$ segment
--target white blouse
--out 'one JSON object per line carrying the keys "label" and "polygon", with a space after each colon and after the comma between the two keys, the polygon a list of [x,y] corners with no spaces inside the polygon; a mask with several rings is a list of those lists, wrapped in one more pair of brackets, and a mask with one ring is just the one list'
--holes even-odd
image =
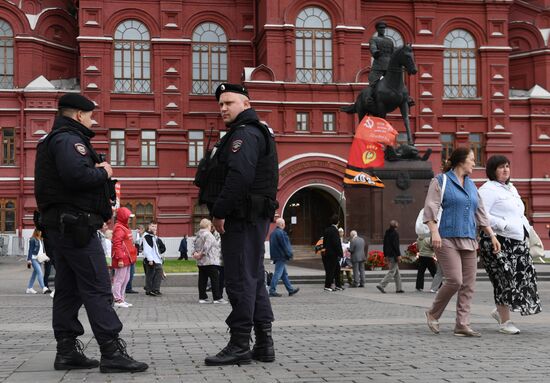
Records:
{"label": "white blouse", "polygon": [[524,214],[525,208],[517,190],[512,183],[504,184],[497,181],[488,181],[479,189],[479,193],[482,197],[485,208],[490,218],[491,226],[497,235],[521,241],[525,238],[524,228],[529,233],[530,225]]}

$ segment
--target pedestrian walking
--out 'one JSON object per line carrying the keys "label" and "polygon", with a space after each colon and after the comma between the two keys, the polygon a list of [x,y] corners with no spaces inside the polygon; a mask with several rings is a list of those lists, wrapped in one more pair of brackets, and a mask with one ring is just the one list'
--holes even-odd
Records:
{"label": "pedestrian walking", "polygon": [[[451,298],[457,293],[457,308],[454,335],[464,337],[478,337],[482,335],[470,327],[470,307],[474,292],[477,267],[477,234],[480,227],[491,239],[492,251],[497,254],[500,250],[500,244],[490,226],[490,222],[477,189],[470,178],[475,164],[474,153],[468,148],[460,147],[453,151],[444,168],[444,174],[440,174],[431,181],[425,202],[423,222],[427,224],[430,229],[432,244],[443,272],[444,278],[443,284],[436,294],[435,299],[429,310],[425,313],[428,325],[432,332],[439,333],[439,320]],[[438,219],[440,206],[443,211]]]}
{"label": "pedestrian walking", "polygon": [[506,156],[496,155],[488,159],[486,165],[486,174],[489,179],[479,190],[493,229],[501,246],[501,251],[497,256],[493,255],[491,238],[485,235],[481,236],[480,245],[481,255],[486,271],[493,286],[494,299],[496,307],[490,314],[498,323],[498,331],[505,334],[519,334],[520,331],[511,320],[509,311],[519,311],[522,316],[536,314],[541,312],[541,304],[538,292],[536,271],[533,266],[533,261],[529,248],[529,238],[532,228],[524,214],[525,208],[518,191],[510,181],[511,173],[510,161]]}
{"label": "pedestrian walking", "polygon": [[193,258],[197,261],[197,265],[199,270],[198,282],[199,300],[199,304],[210,303],[206,291],[207,281],[210,280],[213,299],[212,303],[217,304],[224,304],[228,302],[223,299],[219,284],[219,268],[221,260],[220,244],[211,232],[211,221],[205,218],[199,223],[200,231],[195,235]]}
{"label": "pedestrian walking", "polygon": [[271,234],[269,239],[270,253],[270,258],[275,266],[269,289],[269,295],[272,297],[281,297],[282,295],[276,291],[278,282],[281,279],[289,295],[292,296],[299,292],[299,288],[294,288],[291,283],[287,273],[286,264],[288,261],[292,260],[293,256],[292,249],[288,235],[285,231],[285,220],[279,217],[276,221],[276,227]]}
{"label": "pedestrian walking", "polygon": [[179,246],[178,250],[180,254],[178,260],[188,260],[188,256],[187,251],[188,253],[187,244],[187,236],[185,235],[182,239]]}
{"label": "pedestrian walking", "polygon": [[40,263],[39,258],[39,254],[45,254],[43,241],[41,235],[41,231],[35,228],[31,237],[29,240],[29,247],[27,259],[27,267],[32,270],[31,276],[27,285],[26,294],[35,294],[38,292],[32,288],[36,279],[37,280],[41,289],[44,294],[51,293],[51,290],[45,285],[44,280],[41,261]]}
{"label": "pedestrian walking", "polygon": [[133,305],[126,301],[125,293],[127,284],[130,277],[130,266],[136,262],[137,258],[137,252],[133,242],[132,233],[128,225],[128,219],[135,216],[127,207],[122,207],[117,210],[116,221],[112,237],[112,267],[114,270],[114,275],[112,285],[113,296],[115,301],[114,306],[116,307],[127,308]]}
{"label": "pedestrian walking", "polygon": [[[35,195],[40,215],[38,220],[42,226],[48,243],[46,247],[52,252],[56,264],[55,291],[52,323],[57,346],[54,368],[58,370],[85,369],[100,366],[100,372],[137,372],[146,370],[148,365],[134,360],[127,353],[126,343],[118,336],[123,327],[112,306],[113,300],[105,254],[96,231],[113,216],[110,198],[114,195],[114,185],[111,181],[113,171],[109,163],[98,155],[89,141],[96,134],[90,129],[93,123],[92,115],[95,104],[90,100],[76,93],[67,93],[60,98],[58,104],[58,114],[54,121],[52,131],[38,142],[35,166]],[[84,334],[84,329],[78,318],[78,312],[84,303],[93,333],[100,347],[101,362],[85,357],[83,343],[77,338]]]}
{"label": "pedestrian walking", "polygon": [[[199,196],[201,202],[206,203],[213,219],[213,225],[220,234],[224,264],[226,289],[232,308],[226,322],[230,329],[231,336],[228,345],[216,355],[207,357],[204,362],[209,365],[241,364],[250,362],[252,358],[265,362],[275,361],[275,355],[272,337],[272,323],[274,319],[264,279],[264,241],[278,205],[276,198],[278,179],[278,162],[274,137],[269,128],[259,121],[257,114],[251,107],[248,92],[244,86],[224,83],[217,87],[216,96],[223,121],[229,130],[199,166],[195,180],[200,189]],[[252,326],[257,337],[251,353],[249,342]]]}
{"label": "pedestrian walking", "polygon": [[396,289],[396,293],[404,293],[402,286],[398,263],[400,262],[401,256],[398,229],[399,223],[395,220],[391,220],[389,228],[385,231],[383,242],[383,253],[388,265],[388,272],[376,287],[381,293],[386,293],[385,288],[392,279],[395,281]]}
{"label": "pedestrian walking", "polygon": [[159,247],[159,239],[157,236],[157,231],[158,227],[155,221],[148,224],[148,228],[143,237],[143,242],[142,240],[144,258],[143,262],[147,264],[146,269],[146,280],[145,287],[146,295],[155,297],[162,295],[160,288],[164,272],[163,269],[163,261]]}
{"label": "pedestrian walking", "polygon": [[424,275],[427,268],[430,274],[434,279],[437,272],[437,267],[435,259],[435,253],[431,244],[431,238],[428,236],[424,237],[418,237],[416,243],[417,241],[418,253],[418,268],[416,280],[416,291],[423,291],[424,287]]}
{"label": "pedestrian walking", "polygon": [[[325,251],[323,258],[325,270],[325,284],[324,291],[331,292],[344,290],[340,276],[340,266],[339,262],[343,257],[343,252],[342,243],[339,234],[338,226],[339,218],[335,213],[330,219],[330,225],[325,230],[323,236],[323,244]],[[334,286],[332,285],[334,281]]]}
{"label": "pedestrian walking", "polygon": [[350,243],[350,247],[351,259],[353,271],[353,283],[350,287],[358,287],[363,288],[365,285],[365,269],[364,264],[366,260],[365,249],[365,240],[359,236],[356,230],[351,230],[350,235],[351,238]]}

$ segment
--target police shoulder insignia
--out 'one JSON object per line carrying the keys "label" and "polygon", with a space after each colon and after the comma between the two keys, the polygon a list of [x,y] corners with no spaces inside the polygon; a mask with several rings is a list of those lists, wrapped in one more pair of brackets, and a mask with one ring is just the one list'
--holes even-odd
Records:
{"label": "police shoulder insignia", "polygon": [[243,142],[242,140],[235,140],[232,142],[231,149],[232,147],[232,152],[234,152],[234,153],[240,150],[241,147]]}
{"label": "police shoulder insignia", "polygon": [[83,156],[85,156],[87,154],[87,150],[85,145],[81,143],[75,143],[74,146],[77,152]]}

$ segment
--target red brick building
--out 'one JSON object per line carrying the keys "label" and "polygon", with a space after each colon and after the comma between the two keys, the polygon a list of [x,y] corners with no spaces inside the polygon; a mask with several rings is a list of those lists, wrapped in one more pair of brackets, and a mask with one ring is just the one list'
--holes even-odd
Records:
{"label": "red brick building", "polygon": [[[32,213],[36,205],[33,195],[33,167],[37,140],[50,129],[58,97],[68,91],[80,91],[97,102],[94,145],[108,155],[122,186],[122,203],[136,211],[138,223],[157,218],[162,236],[177,238],[193,232],[194,225],[206,212],[196,204],[196,190],[191,183],[198,163],[209,141],[212,145],[224,130],[212,92],[221,81],[244,82],[250,91],[253,108],[276,130],[280,162],[280,213],[291,223],[293,243],[312,243],[325,223],[324,218],[341,206],[342,175],[357,118],[339,111],[340,107],[351,103],[366,84],[371,62],[369,43],[376,21],[384,19],[394,44],[413,43],[419,74],[405,80],[416,103],[410,120],[416,144],[421,149],[432,148],[433,169],[438,170],[442,159],[457,145],[471,145],[481,165],[473,176],[481,182],[484,178],[483,161],[494,152],[511,157],[515,184],[527,203],[528,213],[543,238],[547,238],[545,225],[550,223],[550,166],[547,158],[550,147],[550,0],[457,2],[453,1],[270,0],[156,1],[108,1],[29,0],[0,2],[0,233],[15,236],[33,227]],[[396,111],[388,118],[399,131],[405,129]]]}

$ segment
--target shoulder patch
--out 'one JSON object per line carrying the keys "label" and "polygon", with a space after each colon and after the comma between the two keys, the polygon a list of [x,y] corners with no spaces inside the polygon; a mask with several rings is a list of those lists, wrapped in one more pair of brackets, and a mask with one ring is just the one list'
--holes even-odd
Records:
{"label": "shoulder patch", "polygon": [[74,146],[76,151],[83,156],[85,156],[87,154],[87,150],[85,145],[81,143],[75,143]]}
{"label": "shoulder patch", "polygon": [[233,153],[235,153],[240,150],[241,147],[243,143],[243,141],[239,139],[238,140],[234,140],[231,145],[231,149]]}

